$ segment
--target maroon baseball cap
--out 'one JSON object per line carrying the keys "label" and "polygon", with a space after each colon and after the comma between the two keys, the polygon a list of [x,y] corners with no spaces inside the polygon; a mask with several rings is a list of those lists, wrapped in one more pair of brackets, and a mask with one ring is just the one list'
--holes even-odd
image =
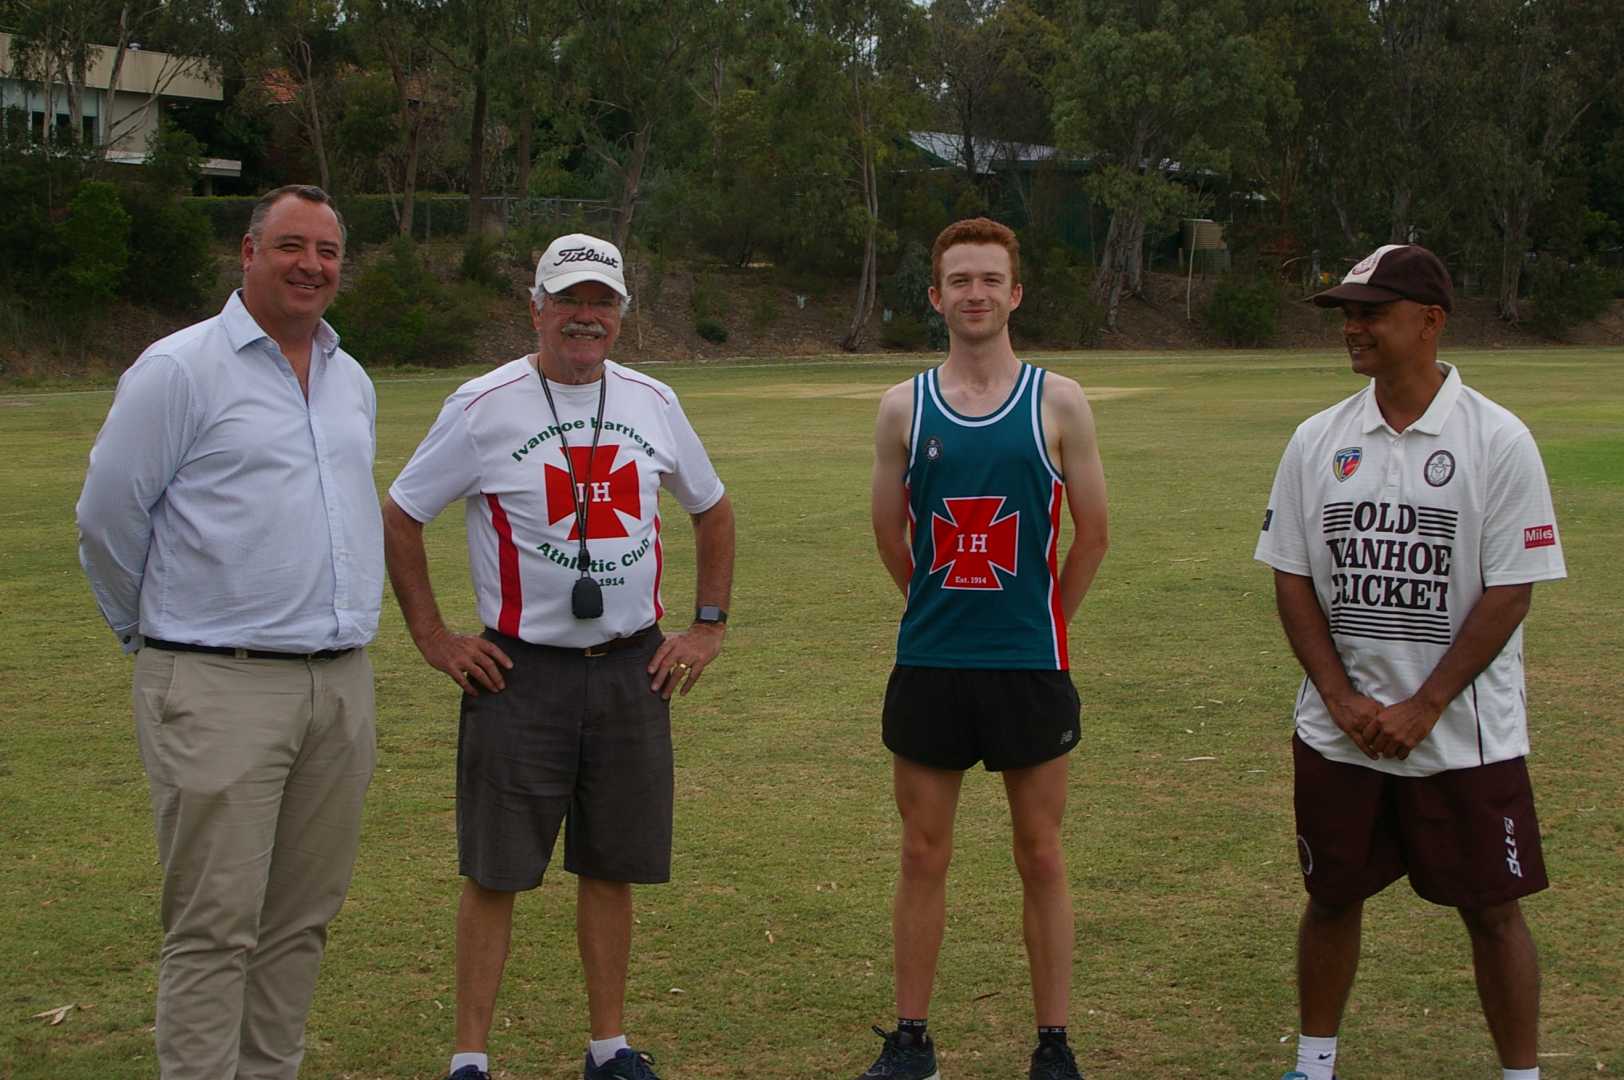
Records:
{"label": "maroon baseball cap", "polygon": [[1311,296],[1307,300],[1321,307],[1335,307],[1346,301],[1365,303],[1383,303],[1404,299],[1427,305],[1435,305],[1452,312],[1453,290],[1450,275],[1441,260],[1429,250],[1418,245],[1384,245],[1353,267],[1340,284]]}

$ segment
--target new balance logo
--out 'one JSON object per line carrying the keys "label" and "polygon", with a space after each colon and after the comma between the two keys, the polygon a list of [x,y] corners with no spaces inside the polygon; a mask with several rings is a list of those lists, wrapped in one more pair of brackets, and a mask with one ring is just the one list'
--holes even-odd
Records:
{"label": "new balance logo", "polygon": [[1069,729],[1062,732],[1059,740],[1062,745],[1069,744],[1074,737],[1072,732]]}

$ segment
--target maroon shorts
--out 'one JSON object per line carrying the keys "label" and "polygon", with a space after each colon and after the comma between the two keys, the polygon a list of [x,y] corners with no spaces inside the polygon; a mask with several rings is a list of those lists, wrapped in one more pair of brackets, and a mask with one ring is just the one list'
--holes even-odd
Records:
{"label": "maroon shorts", "polygon": [[1327,760],[1294,735],[1295,807],[1299,852],[1306,889],[1315,900],[1337,906],[1372,896],[1406,873],[1416,894],[1435,904],[1470,909],[1499,905],[1548,887],[1528,771],[1523,758],[1418,777],[1400,777],[1362,766]]}

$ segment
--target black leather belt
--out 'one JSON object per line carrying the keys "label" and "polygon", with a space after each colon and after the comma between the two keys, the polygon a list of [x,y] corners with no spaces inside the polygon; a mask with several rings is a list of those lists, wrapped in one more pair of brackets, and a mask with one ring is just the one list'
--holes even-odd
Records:
{"label": "black leather belt", "polygon": [[351,653],[354,649],[330,649],[304,653],[298,653],[174,642],[148,637],[144,637],[145,646],[169,651],[188,652],[229,656],[239,659],[263,659],[313,661],[337,659]]}
{"label": "black leather belt", "polygon": [[651,634],[657,633],[658,627],[656,623],[651,625],[629,635],[615,638],[593,645],[581,647],[567,647],[537,644],[516,639],[497,631],[486,628],[488,633],[504,641],[517,641],[532,648],[545,649],[577,656],[598,657],[644,644]]}

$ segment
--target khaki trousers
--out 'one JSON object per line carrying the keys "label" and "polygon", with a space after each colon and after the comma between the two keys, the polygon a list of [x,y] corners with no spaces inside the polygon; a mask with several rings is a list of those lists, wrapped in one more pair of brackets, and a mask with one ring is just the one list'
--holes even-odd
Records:
{"label": "khaki trousers", "polygon": [[303,1055],[305,1025],[329,924],[343,903],[358,846],[363,798],[375,765],[374,696],[371,664],[363,649],[326,661],[262,660],[144,648],[136,656],[133,699],[140,753],[149,781],[163,881],[156,1038],[162,1080],[293,1080]]}

